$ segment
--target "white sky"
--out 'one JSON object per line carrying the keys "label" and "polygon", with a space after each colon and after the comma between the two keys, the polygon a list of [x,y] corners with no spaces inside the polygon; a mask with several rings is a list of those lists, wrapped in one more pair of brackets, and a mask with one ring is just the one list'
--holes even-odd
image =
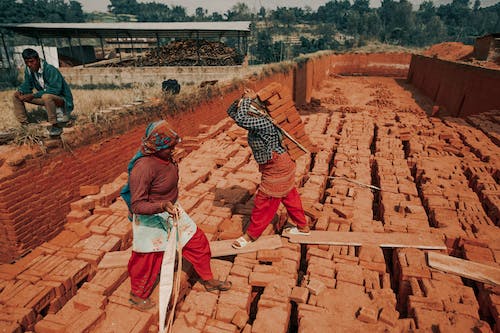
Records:
{"label": "white sky", "polygon": [[[313,10],[317,10],[320,5],[324,5],[329,0],[249,0],[245,1],[241,0],[214,0],[208,1],[180,0],[137,0],[140,2],[154,2],[166,4],[170,6],[175,5],[179,5],[186,8],[188,15],[192,15],[197,7],[202,7],[210,13],[215,11],[222,14],[239,2],[246,3],[251,10],[256,11],[262,6],[269,9],[274,9],[277,7],[301,7],[310,6]],[[87,12],[94,11],[107,11],[107,6],[110,4],[109,0],[77,0],[82,4],[83,10]],[[490,6],[500,1],[500,0],[481,0],[482,6]],[[424,0],[409,0],[413,5],[413,9],[417,11],[419,4]],[[434,0],[434,3],[437,7],[439,4],[450,3],[453,0]],[[371,7],[380,7],[380,0],[370,0]],[[470,0],[472,4],[475,0]]]}

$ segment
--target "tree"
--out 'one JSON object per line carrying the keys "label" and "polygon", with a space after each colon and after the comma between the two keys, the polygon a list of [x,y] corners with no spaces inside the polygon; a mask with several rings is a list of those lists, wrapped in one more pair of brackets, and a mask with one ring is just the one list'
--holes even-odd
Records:
{"label": "tree", "polygon": [[252,53],[254,54],[257,63],[268,63],[275,62],[277,58],[272,40],[271,34],[266,30],[257,33],[257,42],[254,49]]}
{"label": "tree", "polygon": [[84,15],[81,4],[77,1],[70,0],[68,10],[66,11],[65,20],[67,22],[84,22]]}
{"label": "tree", "polygon": [[139,5],[137,1],[135,0],[110,0],[110,5],[108,5],[108,11],[114,14],[135,14],[139,13]]}
{"label": "tree", "polygon": [[195,16],[194,20],[197,21],[205,21],[206,17],[206,16],[208,13],[209,12],[201,7],[197,7],[195,10]]}
{"label": "tree", "polygon": [[470,25],[472,12],[470,8],[470,0],[453,0],[451,4],[443,5],[439,7],[437,13],[440,18],[448,28],[448,33],[454,40],[459,41],[466,41],[467,35],[471,32],[472,28]]}
{"label": "tree", "polygon": [[181,6],[179,6],[175,5],[177,6],[172,6],[171,13],[171,21],[176,22],[180,22],[187,21],[188,16],[186,12],[186,8]]}
{"label": "tree", "polygon": [[296,20],[295,12],[294,10],[286,8],[287,7],[279,7],[274,11],[273,12],[272,17],[273,19],[282,23],[289,27],[292,25],[296,24],[297,18]]}
{"label": "tree", "polygon": [[363,14],[370,12],[369,3],[371,2],[368,0],[354,0],[354,2],[351,8],[353,10],[357,12],[362,15]]}
{"label": "tree", "polygon": [[210,21],[224,21],[224,19],[222,15],[217,12],[213,12],[210,18]]}
{"label": "tree", "polygon": [[415,17],[412,11],[412,5],[406,0],[400,0],[400,2],[396,2],[392,0],[382,0],[381,6],[378,11],[383,24],[383,32],[382,41],[385,41],[397,44],[406,44],[410,42],[412,33],[415,28]]}
{"label": "tree", "polygon": [[266,9],[264,7],[260,7],[260,9],[259,9],[257,17],[262,19],[266,19]]}
{"label": "tree", "polygon": [[437,11],[432,1],[424,1],[419,7],[418,11],[415,14],[416,19],[415,28],[413,35],[413,42],[412,44],[420,46],[425,46],[444,41],[447,36],[447,31],[446,27],[442,21],[437,15]]}
{"label": "tree", "polygon": [[332,23],[336,26],[339,31],[345,31],[347,26],[347,12],[351,7],[349,0],[335,0],[327,2],[324,6],[319,6],[316,15],[313,15],[313,18],[322,23]]}
{"label": "tree", "polygon": [[239,2],[236,4],[230,9],[225,14],[228,21],[249,20],[251,20],[253,15],[251,13],[249,7],[245,3]]}
{"label": "tree", "polygon": [[1,22],[10,23],[14,23],[23,22],[23,17],[21,16],[20,9],[20,5],[14,0],[3,0],[5,1],[0,1],[0,20]]}
{"label": "tree", "polygon": [[475,0],[473,8],[474,13],[475,12],[479,11],[479,10],[481,6],[481,1],[479,0]]}
{"label": "tree", "polygon": [[363,25],[365,29],[362,34],[368,37],[374,37],[379,36],[382,28],[382,23],[376,11],[371,11],[369,12],[364,14],[363,19]]}
{"label": "tree", "polygon": [[424,24],[428,22],[435,16],[436,16],[437,12],[432,1],[425,1],[420,4],[420,5],[418,10],[416,14],[418,20],[419,19]]}

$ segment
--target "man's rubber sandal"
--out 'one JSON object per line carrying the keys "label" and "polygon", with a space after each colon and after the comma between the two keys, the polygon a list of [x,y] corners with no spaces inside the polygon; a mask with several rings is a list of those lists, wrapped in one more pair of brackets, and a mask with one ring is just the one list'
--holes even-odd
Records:
{"label": "man's rubber sandal", "polygon": [[245,247],[249,244],[252,243],[252,240],[247,240],[242,236],[241,236],[232,243],[231,246],[236,249],[241,249]]}
{"label": "man's rubber sandal", "polygon": [[207,292],[210,292],[215,290],[224,291],[230,290],[232,286],[232,282],[230,281],[218,281],[218,283],[214,285],[211,285],[207,282],[203,281],[201,282],[205,288]]}
{"label": "man's rubber sandal", "polygon": [[307,236],[311,234],[310,230],[307,231],[303,231],[299,229],[296,227],[290,227],[285,229],[284,229],[283,233],[285,234],[294,235],[300,235]]}
{"label": "man's rubber sandal", "polygon": [[146,299],[140,299],[137,297],[131,294],[131,296],[129,299],[129,303],[135,308],[136,308],[141,311],[145,311],[150,309],[156,306],[156,304],[148,298]]}

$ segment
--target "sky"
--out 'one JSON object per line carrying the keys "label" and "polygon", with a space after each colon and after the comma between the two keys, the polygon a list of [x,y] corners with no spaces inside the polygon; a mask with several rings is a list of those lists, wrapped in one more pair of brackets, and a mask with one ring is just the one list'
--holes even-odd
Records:
{"label": "sky", "polygon": [[[215,0],[205,1],[183,0],[137,0],[140,2],[154,2],[167,4],[168,6],[177,5],[187,8],[187,15],[192,15],[197,7],[202,7],[210,13],[215,12],[222,14],[239,2],[246,3],[251,10],[256,12],[262,6],[269,9],[274,9],[277,7],[303,7],[308,6],[315,10],[321,5],[323,5],[329,0],[249,0],[245,1],[239,0]],[[77,0],[82,4],[83,10],[87,12],[96,11],[106,12],[109,4],[109,0]],[[488,6],[496,3],[500,0],[481,0],[482,6]],[[414,10],[417,10],[419,5],[424,0],[409,0],[413,5]],[[450,3],[453,0],[433,0],[435,5]],[[380,0],[370,0],[371,7],[380,7]]]}

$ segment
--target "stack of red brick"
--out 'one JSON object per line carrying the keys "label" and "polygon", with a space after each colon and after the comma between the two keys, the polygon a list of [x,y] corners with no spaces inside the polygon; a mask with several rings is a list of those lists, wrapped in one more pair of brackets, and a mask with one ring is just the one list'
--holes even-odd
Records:
{"label": "stack of red brick", "polygon": [[370,146],[373,139],[374,125],[372,118],[368,114],[360,113],[341,113],[333,112],[332,117],[344,118],[345,122],[342,126],[337,150],[331,153],[333,157],[333,166],[330,173],[334,178],[329,181],[325,189],[323,213],[316,226],[319,230],[342,231],[381,231],[382,227],[380,221],[374,221],[373,214],[373,194],[370,189],[358,184],[371,185],[371,155]]}
{"label": "stack of red brick", "polygon": [[[314,148],[312,144],[305,132],[304,125],[296,108],[290,91],[276,82],[274,82],[257,92],[257,95],[259,99],[265,106],[269,114],[276,124],[290,135],[303,146],[311,152]],[[306,153],[288,138],[284,136],[283,142],[292,158],[294,160]]]}
{"label": "stack of red brick", "polygon": [[398,294],[398,303],[402,314],[407,314],[413,317],[419,329],[430,330],[437,328],[441,331],[450,331],[467,328],[482,332],[491,332],[488,324],[480,319],[479,306],[472,288],[464,285],[460,277],[448,274],[428,268],[424,252],[416,249],[399,249],[395,252],[394,261],[395,269],[399,283]]}
{"label": "stack of red brick", "polygon": [[424,208],[421,203],[417,189],[410,169],[404,155],[404,150],[400,132],[393,130],[398,125],[394,115],[379,115],[376,120],[377,131],[375,159],[376,177],[378,185],[381,188],[378,214],[384,222],[384,230],[390,232],[398,232],[425,233],[430,232],[427,215]]}
{"label": "stack of red brick", "polygon": [[124,182],[123,175],[113,182],[102,186],[82,186],[81,191],[82,199],[72,203],[64,230],[51,240],[43,244],[15,263],[0,265],[0,277],[3,282],[0,291],[0,303],[6,315],[0,319],[0,327],[6,332],[16,332],[34,330],[39,333],[52,332],[85,332],[105,318],[104,307],[108,302],[107,298],[128,276],[125,268],[102,271],[97,269],[98,264],[106,253],[129,248],[131,244],[131,229],[123,205],[114,203]]}
{"label": "stack of red brick", "polygon": [[465,170],[465,174],[470,183],[470,185],[474,191],[478,194],[479,198],[483,205],[488,216],[496,226],[500,225],[500,187],[493,177],[492,175],[482,163],[474,163],[470,162]]}

